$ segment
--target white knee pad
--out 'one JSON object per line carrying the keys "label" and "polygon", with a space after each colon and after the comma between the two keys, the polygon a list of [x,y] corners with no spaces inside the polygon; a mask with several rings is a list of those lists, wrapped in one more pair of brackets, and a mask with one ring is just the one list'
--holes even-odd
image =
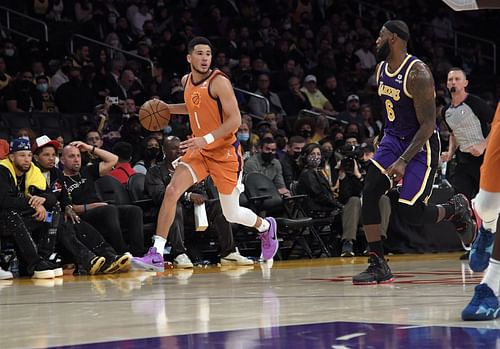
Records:
{"label": "white knee pad", "polygon": [[498,217],[500,213],[500,193],[487,192],[481,189],[477,195],[473,200],[473,206],[476,212],[479,216],[483,222],[483,227],[494,232],[496,231]]}
{"label": "white knee pad", "polygon": [[220,194],[219,192],[219,196],[223,214],[227,221],[231,223],[236,223],[251,227],[255,225],[257,221],[257,215],[252,211],[247,208],[240,206],[239,201],[240,191],[236,187],[230,195]]}

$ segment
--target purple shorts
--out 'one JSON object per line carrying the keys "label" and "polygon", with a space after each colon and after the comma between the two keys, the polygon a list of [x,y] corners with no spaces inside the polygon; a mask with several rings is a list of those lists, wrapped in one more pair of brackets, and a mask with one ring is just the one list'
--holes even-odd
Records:
{"label": "purple shorts", "polygon": [[[423,147],[423,149],[415,155],[407,165],[400,189],[400,193],[399,202],[412,205],[419,199],[426,203],[431,195],[440,151],[440,144],[438,134],[435,132]],[[373,164],[383,171],[395,162],[405,151],[411,142],[411,140],[401,139],[391,135],[386,134],[383,138],[372,160]]]}

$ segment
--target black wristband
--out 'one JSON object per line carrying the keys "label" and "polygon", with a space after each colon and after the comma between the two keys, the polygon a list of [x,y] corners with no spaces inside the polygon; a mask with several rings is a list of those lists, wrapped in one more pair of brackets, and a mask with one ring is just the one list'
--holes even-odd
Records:
{"label": "black wristband", "polygon": [[91,152],[93,155],[95,152],[95,150],[96,146],[94,145]]}

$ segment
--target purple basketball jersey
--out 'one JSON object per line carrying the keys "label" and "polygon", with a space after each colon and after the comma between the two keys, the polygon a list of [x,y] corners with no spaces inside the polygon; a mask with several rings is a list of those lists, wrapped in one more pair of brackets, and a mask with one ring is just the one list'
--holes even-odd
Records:
{"label": "purple basketball jersey", "polygon": [[384,61],[379,65],[377,73],[378,93],[383,104],[382,112],[385,118],[385,133],[403,139],[412,139],[419,128],[419,124],[411,95],[407,89],[408,74],[414,64],[421,61],[414,56],[408,54],[398,69],[392,73],[389,70],[388,63]]}

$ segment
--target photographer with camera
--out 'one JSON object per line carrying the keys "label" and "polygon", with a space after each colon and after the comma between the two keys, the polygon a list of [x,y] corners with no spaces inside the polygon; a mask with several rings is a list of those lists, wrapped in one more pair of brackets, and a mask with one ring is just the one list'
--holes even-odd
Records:
{"label": "photographer with camera", "polygon": [[[338,175],[339,179],[339,200],[344,206],[342,217],[342,224],[343,232],[342,237],[343,241],[341,257],[354,257],[353,242],[356,238],[356,234],[361,223],[361,197],[364,185],[364,179],[366,175],[366,165],[373,154],[373,149],[370,147],[363,147],[359,146],[355,137],[347,135],[345,145],[339,149],[339,153],[344,157],[339,163]],[[391,209],[391,204],[388,196],[384,195],[379,199],[379,206],[381,214],[381,222],[380,231],[381,235],[385,240],[390,219]]]}
{"label": "photographer with camera", "polygon": [[343,242],[342,247],[341,257],[354,257],[353,247],[353,243],[356,239],[356,235],[361,217],[361,196],[365,172],[362,172],[359,162],[363,155],[363,151],[357,144],[353,145],[347,142],[351,137],[347,137],[345,145],[338,150],[344,157],[339,163],[338,173],[339,183],[339,200],[344,206],[342,217],[342,227],[343,231],[342,238]]}

